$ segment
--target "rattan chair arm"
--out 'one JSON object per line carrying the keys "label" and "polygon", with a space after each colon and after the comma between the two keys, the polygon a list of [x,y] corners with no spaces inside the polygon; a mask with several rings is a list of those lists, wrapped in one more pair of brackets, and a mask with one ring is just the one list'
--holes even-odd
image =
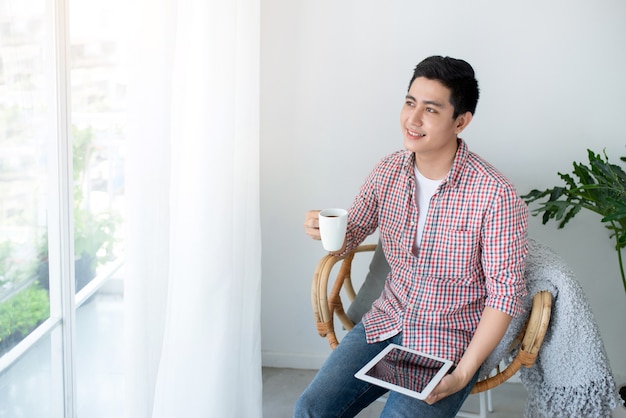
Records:
{"label": "rattan chair arm", "polygon": [[550,292],[546,291],[542,291],[535,294],[530,315],[526,325],[522,330],[516,341],[522,341],[521,346],[510,364],[503,370],[501,370],[495,375],[476,383],[471,393],[473,394],[482,392],[493,388],[506,381],[510,378],[523,366],[527,368],[532,366],[535,362],[540,348],[545,336],[550,321],[552,300],[552,296]]}
{"label": "rattan chair arm", "polygon": [[[336,257],[329,254],[323,257],[317,264],[313,277],[311,288],[311,300],[315,321],[318,328],[318,332],[321,337],[325,337],[328,331],[328,327],[332,328],[332,322],[329,318],[329,310],[327,304],[327,293],[325,290],[327,286],[328,276],[324,276],[324,271],[327,271],[326,265],[331,262],[331,267],[338,261]],[[321,327],[322,324],[328,324]]]}
{"label": "rattan chair arm", "polygon": [[522,364],[520,360],[516,356],[513,360],[505,369],[501,370],[496,374],[476,383],[474,387],[471,392],[473,394],[479,393],[493,388],[508,380],[511,377],[519,370]]}
{"label": "rattan chair arm", "polygon": [[[522,350],[527,352],[536,356],[542,344],[548,328],[551,316],[552,300],[552,294],[548,291],[540,291],[533,298],[533,304],[526,331],[521,346]],[[531,364],[523,364],[527,367],[531,367],[534,362],[533,358]]]}
{"label": "rattan chair arm", "polygon": [[[342,286],[349,282],[349,288],[352,288],[350,276],[352,260],[355,254],[360,252],[373,251],[376,249],[376,244],[364,244],[344,256],[338,256],[329,254],[323,257],[317,264],[313,277],[311,289],[311,301],[317,328],[319,336],[328,338],[330,346],[334,349],[338,343],[334,329],[334,315],[337,314],[343,324],[347,329],[351,329],[354,324],[346,315],[339,295]],[[333,268],[338,261],[342,261],[342,265],[335,279],[332,292],[328,293],[328,283]]]}

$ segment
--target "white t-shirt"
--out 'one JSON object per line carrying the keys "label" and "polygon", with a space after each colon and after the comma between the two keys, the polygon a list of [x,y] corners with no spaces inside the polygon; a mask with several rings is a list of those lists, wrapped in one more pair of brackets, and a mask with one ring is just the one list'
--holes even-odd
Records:
{"label": "white t-shirt", "polygon": [[416,179],[416,198],[419,216],[418,217],[418,227],[414,249],[416,254],[420,246],[423,231],[427,215],[431,197],[432,197],[443,180],[444,179],[432,180],[425,177],[418,171],[417,167],[414,168]]}

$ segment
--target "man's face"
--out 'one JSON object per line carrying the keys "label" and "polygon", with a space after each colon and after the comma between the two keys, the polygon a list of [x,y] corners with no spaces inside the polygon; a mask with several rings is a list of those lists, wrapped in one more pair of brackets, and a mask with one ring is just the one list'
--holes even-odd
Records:
{"label": "man's face", "polygon": [[465,117],[471,119],[471,114],[467,113],[453,118],[454,109],[450,101],[450,90],[438,81],[418,76],[412,83],[405,100],[400,117],[404,140],[404,145],[407,150],[415,152],[417,157],[435,157],[439,154],[444,153],[456,152],[457,142],[457,136],[469,122],[465,123]]}

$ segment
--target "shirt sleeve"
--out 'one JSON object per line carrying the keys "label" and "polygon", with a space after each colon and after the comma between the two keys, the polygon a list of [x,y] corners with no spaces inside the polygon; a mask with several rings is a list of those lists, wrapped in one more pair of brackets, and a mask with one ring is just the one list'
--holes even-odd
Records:
{"label": "shirt sleeve", "polygon": [[501,311],[513,316],[517,316],[523,312],[522,298],[527,294],[526,283],[524,275],[525,267],[525,261],[528,251],[527,229],[528,217],[528,208],[512,188],[505,188],[495,201],[485,221],[483,229],[483,267],[485,276],[487,295],[485,305]]}
{"label": "shirt sleeve", "polygon": [[348,222],[346,234],[346,249],[341,255],[345,254],[353,250],[365,240],[370,235],[375,232],[378,226],[378,206],[379,202],[377,188],[377,182],[378,172],[382,163],[382,160],[369,175],[362,186],[348,211]]}

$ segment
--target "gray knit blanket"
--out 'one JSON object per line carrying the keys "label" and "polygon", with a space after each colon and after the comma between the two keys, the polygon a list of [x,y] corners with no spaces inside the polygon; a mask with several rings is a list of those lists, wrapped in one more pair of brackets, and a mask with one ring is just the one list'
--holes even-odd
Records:
{"label": "gray knit blanket", "polygon": [[554,296],[550,324],[534,367],[520,369],[520,379],[529,392],[524,414],[525,418],[611,417],[611,410],[615,408],[616,392],[614,380],[598,327],[585,295],[571,270],[561,258],[547,246],[529,239],[529,252],[526,263],[526,273],[528,296],[524,301],[526,314],[513,319],[504,338],[481,368],[481,377],[485,377],[503,359],[509,359],[508,348],[527,320],[534,294],[547,289]]}

